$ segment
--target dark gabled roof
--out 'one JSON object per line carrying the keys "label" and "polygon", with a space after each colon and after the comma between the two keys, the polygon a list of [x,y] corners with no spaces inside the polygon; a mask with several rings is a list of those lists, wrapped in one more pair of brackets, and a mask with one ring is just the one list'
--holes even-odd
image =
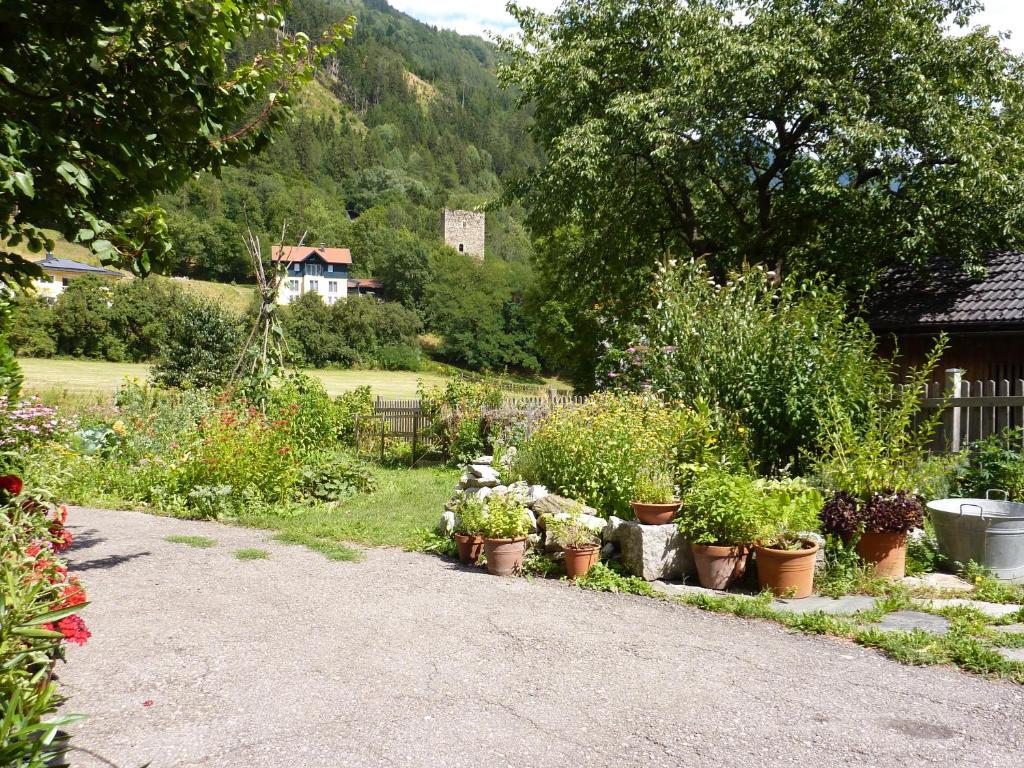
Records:
{"label": "dark gabled roof", "polygon": [[1024,252],[1009,251],[990,254],[984,261],[985,268],[979,277],[967,274],[957,265],[933,265],[924,272],[910,269],[894,271],[884,278],[880,287],[871,298],[868,315],[871,326],[880,331],[983,327],[1024,327]]}
{"label": "dark gabled roof", "polygon": [[77,272],[121,278],[123,276],[120,272],[63,258],[59,258],[51,254],[47,254],[45,258],[36,263],[38,266],[45,270]]}
{"label": "dark gabled roof", "polygon": [[350,278],[347,282],[348,289],[380,289],[384,287],[381,281],[375,279],[361,278]]}

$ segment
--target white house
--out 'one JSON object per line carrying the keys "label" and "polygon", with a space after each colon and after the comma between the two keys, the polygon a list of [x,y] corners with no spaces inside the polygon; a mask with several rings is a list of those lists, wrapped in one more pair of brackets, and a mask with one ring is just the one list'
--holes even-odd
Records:
{"label": "white house", "polygon": [[60,296],[71,281],[85,275],[92,275],[111,282],[123,279],[125,276],[119,272],[63,258],[59,258],[48,252],[44,258],[35,264],[43,270],[44,276],[33,280],[33,286],[36,294],[50,302],[54,301]]}
{"label": "white house", "polygon": [[278,296],[278,304],[288,304],[308,293],[318,293],[326,304],[334,304],[338,299],[347,297],[349,288],[348,271],[353,262],[349,248],[329,248],[321,244],[317,246],[272,246],[273,261],[287,265],[287,271]]}

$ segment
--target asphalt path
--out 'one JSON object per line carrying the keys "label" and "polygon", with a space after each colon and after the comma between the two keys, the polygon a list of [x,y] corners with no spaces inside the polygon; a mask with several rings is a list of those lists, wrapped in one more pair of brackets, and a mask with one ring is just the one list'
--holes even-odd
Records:
{"label": "asphalt path", "polygon": [[[665,601],[585,591],[560,582],[492,577],[428,555],[370,548],[361,562],[332,562],[305,548],[275,543],[268,532],[126,512],[74,508],[70,522],[77,541],[69,557],[93,601],[84,614],[93,636],[86,646],[72,648],[58,672],[69,699],[66,710],[89,715],[73,728],[74,768],[205,766],[248,768],[370,766],[522,767],[625,766],[702,768],[706,766],[964,766],[1020,768],[1024,763],[1024,687],[970,676],[950,668],[910,668],[843,641],[793,633],[770,623],[712,614]],[[217,545],[203,550],[164,540],[170,534],[207,536]],[[232,552],[249,546],[268,550],[267,560],[238,561]]]}

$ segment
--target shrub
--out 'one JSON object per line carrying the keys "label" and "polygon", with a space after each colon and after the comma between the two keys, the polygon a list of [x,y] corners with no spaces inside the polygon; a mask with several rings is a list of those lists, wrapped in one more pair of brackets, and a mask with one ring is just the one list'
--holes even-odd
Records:
{"label": "shrub", "polygon": [[342,394],[335,398],[336,425],[338,437],[343,443],[354,444],[357,420],[363,418],[372,417],[374,413],[374,397],[370,386],[360,386],[353,390]]}
{"label": "shrub", "polygon": [[817,532],[819,528],[818,513],[822,506],[822,493],[801,478],[786,478],[777,480],[760,479],[757,483],[763,495],[759,526],[754,538],[754,543],[777,549],[802,549],[804,534]]}
{"label": "shrub", "polygon": [[186,296],[180,303],[178,309],[168,320],[167,336],[160,346],[159,357],[152,370],[153,381],[163,386],[182,388],[198,388],[219,387],[227,383],[239,357],[242,342],[241,329],[237,319],[211,303]]}
{"label": "shrub", "polygon": [[443,455],[457,462],[464,463],[471,460],[487,449],[482,412],[485,408],[499,408],[502,403],[502,392],[498,386],[489,382],[473,382],[460,377],[453,377],[443,387],[436,387],[429,389],[419,388],[419,396],[423,414],[431,428]]}
{"label": "shrub", "polygon": [[421,366],[421,359],[419,350],[415,347],[406,345],[387,345],[379,348],[375,355],[377,367],[383,370],[392,371],[396,370],[419,371]]}
{"label": "shrub", "polygon": [[61,415],[56,407],[44,405],[38,397],[33,397],[14,403],[5,395],[0,395],[0,450],[11,456],[22,456],[40,444],[62,439],[72,431],[76,425],[74,421]]}
{"label": "shrub", "polygon": [[295,373],[286,375],[278,386],[270,391],[266,407],[268,412],[287,422],[290,446],[301,453],[331,448],[337,439],[338,419],[335,404],[320,381],[307,375]]}
{"label": "shrub", "polygon": [[[647,467],[673,467],[719,460],[720,455],[708,410],[677,405],[666,405],[654,398],[614,393],[602,393],[589,398],[581,407],[558,407],[535,425],[529,438],[515,455],[514,468],[529,483],[539,483],[564,496],[583,500],[604,515],[632,516],[629,501],[635,499],[639,479]],[[681,469],[675,480],[685,479]]]}
{"label": "shrub", "polygon": [[875,381],[869,398],[859,411],[856,404],[831,396],[822,405],[820,428],[813,464],[822,486],[832,490],[845,491],[863,502],[879,491],[890,489],[915,491],[928,460],[928,448],[941,416],[941,408],[927,418],[921,418],[921,394],[945,347],[945,337],[938,342],[923,366],[911,370],[903,387],[899,390],[894,386],[895,370],[893,361],[884,362]]}
{"label": "shrub", "polygon": [[957,495],[968,497],[983,498],[989,489],[1005,490],[1009,499],[1015,501],[1024,501],[1024,452],[1021,447],[1024,443],[1024,432],[1019,428],[1006,430],[970,444],[964,454],[963,464],[955,470]]}
{"label": "shrub", "polygon": [[733,275],[725,284],[717,285],[701,262],[692,261],[661,272],[654,283],[653,308],[645,322],[632,327],[607,326],[611,340],[599,363],[597,387],[652,391],[662,398],[692,403],[701,399],[737,418],[747,430],[755,461],[763,472],[801,462],[804,449],[813,444],[822,430],[823,404],[836,397],[858,412],[870,398],[878,364],[875,355],[875,337],[864,322],[848,319],[841,292],[815,282],[803,284],[789,279],[776,286],[760,268]]}

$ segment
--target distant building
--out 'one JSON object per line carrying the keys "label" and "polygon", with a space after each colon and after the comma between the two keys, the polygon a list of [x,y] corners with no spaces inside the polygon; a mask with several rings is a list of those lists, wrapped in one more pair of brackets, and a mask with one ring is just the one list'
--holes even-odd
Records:
{"label": "distant building", "polygon": [[957,264],[934,263],[924,270],[898,269],[887,275],[873,295],[867,318],[872,328],[881,338],[883,354],[890,354],[898,347],[900,362],[906,366],[923,364],[939,335],[945,333],[950,343],[937,368],[939,379],[944,369],[962,368],[964,380],[1008,381],[1013,388],[1024,376],[1024,253],[1009,251],[988,254],[983,260],[984,273],[973,276],[962,272]]}
{"label": "distant building", "polygon": [[483,261],[485,254],[485,214],[481,212],[474,212],[462,210],[454,210],[445,208],[443,212],[443,226],[445,243],[461,253],[465,253]]}
{"label": "distant building", "polygon": [[60,296],[71,281],[85,275],[92,275],[113,283],[126,277],[120,272],[63,258],[59,258],[48,252],[45,258],[35,263],[44,271],[44,277],[33,280],[34,289],[39,296],[49,301],[54,301]]}
{"label": "distant building", "polygon": [[384,286],[379,280],[373,279],[360,278],[358,279],[348,279],[348,290],[349,294],[377,296]]}
{"label": "distant building", "polygon": [[352,262],[349,248],[329,248],[321,244],[317,246],[283,246],[273,245],[272,250],[273,261],[287,264],[287,273],[283,280],[278,298],[279,305],[291,303],[307,293],[318,293],[326,305],[334,304],[338,299],[347,297],[350,285],[348,275]]}

